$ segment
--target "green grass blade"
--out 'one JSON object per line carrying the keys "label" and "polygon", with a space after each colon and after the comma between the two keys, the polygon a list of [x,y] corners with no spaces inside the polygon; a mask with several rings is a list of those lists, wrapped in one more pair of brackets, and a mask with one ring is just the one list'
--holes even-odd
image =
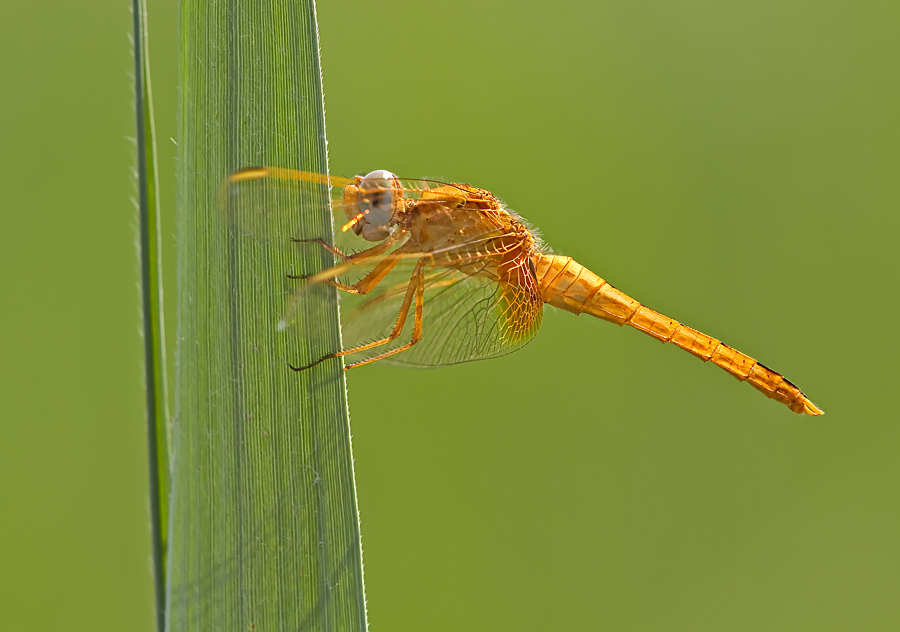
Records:
{"label": "green grass blade", "polygon": [[[275,327],[295,284],[285,273],[321,270],[332,262],[323,250],[252,238],[229,220],[228,209],[217,204],[217,187],[235,169],[259,164],[327,172],[323,103],[314,2],[183,0],[182,4],[178,241],[179,310],[177,408],[173,431],[174,459],[168,597],[168,629],[173,631],[270,630],[366,630],[361,551],[344,377],[340,361],[328,361],[300,374],[289,370],[288,363],[301,363],[341,347],[337,294],[327,286],[304,296],[293,327],[281,332]],[[319,199],[297,200],[296,211],[277,216],[290,224],[276,233],[333,235],[326,194]]]}
{"label": "green grass blade", "polygon": [[150,500],[156,609],[158,629],[162,630],[164,622],[166,562],[165,558],[167,547],[169,472],[168,437],[169,428],[164,327],[159,196],[157,176],[158,172],[152,106],[147,36],[146,8],[144,0],[134,0],[132,5],[135,73],[135,95],[139,224],[139,246],[141,266],[143,330],[144,343]]}

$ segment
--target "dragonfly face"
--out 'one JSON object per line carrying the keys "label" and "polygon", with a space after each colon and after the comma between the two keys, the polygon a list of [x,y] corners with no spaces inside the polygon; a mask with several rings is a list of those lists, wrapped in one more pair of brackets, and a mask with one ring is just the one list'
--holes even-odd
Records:
{"label": "dragonfly face", "polygon": [[391,223],[395,218],[403,202],[403,188],[397,176],[387,170],[376,170],[357,180],[357,185],[347,185],[344,194],[346,205],[345,210],[356,234],[369,241],[381,241],[389,235]]}

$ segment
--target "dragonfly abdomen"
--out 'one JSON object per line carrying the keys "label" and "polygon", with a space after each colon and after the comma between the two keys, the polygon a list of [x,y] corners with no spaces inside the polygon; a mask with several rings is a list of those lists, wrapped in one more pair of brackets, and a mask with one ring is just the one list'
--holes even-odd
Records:
{"label": "dragonfly abdomen", "polygon": [[705,361],[711,361],[741,381],[746,381],[767,396],[783,403],[795,412],[816,415],[824,414],[798,388],[780,374],[742,353],[715,339],[642,305],[569,257],[554,255],[539,254],[535,258],[538,280],[543,300],[551,305],[577,314],[586,313],[620,325],[629,325],[663,342],[670,342]]}

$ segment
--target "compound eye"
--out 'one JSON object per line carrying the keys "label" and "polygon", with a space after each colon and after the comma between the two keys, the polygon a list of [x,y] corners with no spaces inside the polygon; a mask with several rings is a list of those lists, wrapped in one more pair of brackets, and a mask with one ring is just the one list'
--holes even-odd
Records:
{"label": "compound eye", "polygon": [[387,170],[375,170],[366,175],[360,182],[359,187],[358,207],[367,222],[374,226],[385,226],[389,224],[400,201],[400,185],[396,176]]}

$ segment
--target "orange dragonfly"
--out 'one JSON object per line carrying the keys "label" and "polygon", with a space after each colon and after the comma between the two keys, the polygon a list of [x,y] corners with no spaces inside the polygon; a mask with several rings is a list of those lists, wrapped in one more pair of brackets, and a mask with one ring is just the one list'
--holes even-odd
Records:
{"label": "orange dragonfly", "polygon": [[383,169],[352,179],[272,167],[240,169],[228,178],[223,191],[232,198],[244,188],[261,185],[303,189],[331,202],[332,210],[342,210],[347,220],[338,235],[376,243],[369,248],[350,254],[320,237],[292,241],[314,243],[336,256],[337,264],[319,273],[296,278],[305,279],[288,303],[278,329],[289,327],[302,292],[320,284],[329,284],[359,300],[344,318],[344,348],[292,369],[300,372],[330,358],[352,356],[346,370],[382,360],[409,366],[432,367],[501,356],[517,350],[530,341],[540,327],[544,303],[577,314],[584,313],[643,332],[663,342],[670,342],[704,361],[709,361],[797,413],[824,414],[801,390],[777,372],[717,340],[642,305],[566,255],[551,254],[524,221],[487,190],[468,185],[425,180],[403,180]]}

